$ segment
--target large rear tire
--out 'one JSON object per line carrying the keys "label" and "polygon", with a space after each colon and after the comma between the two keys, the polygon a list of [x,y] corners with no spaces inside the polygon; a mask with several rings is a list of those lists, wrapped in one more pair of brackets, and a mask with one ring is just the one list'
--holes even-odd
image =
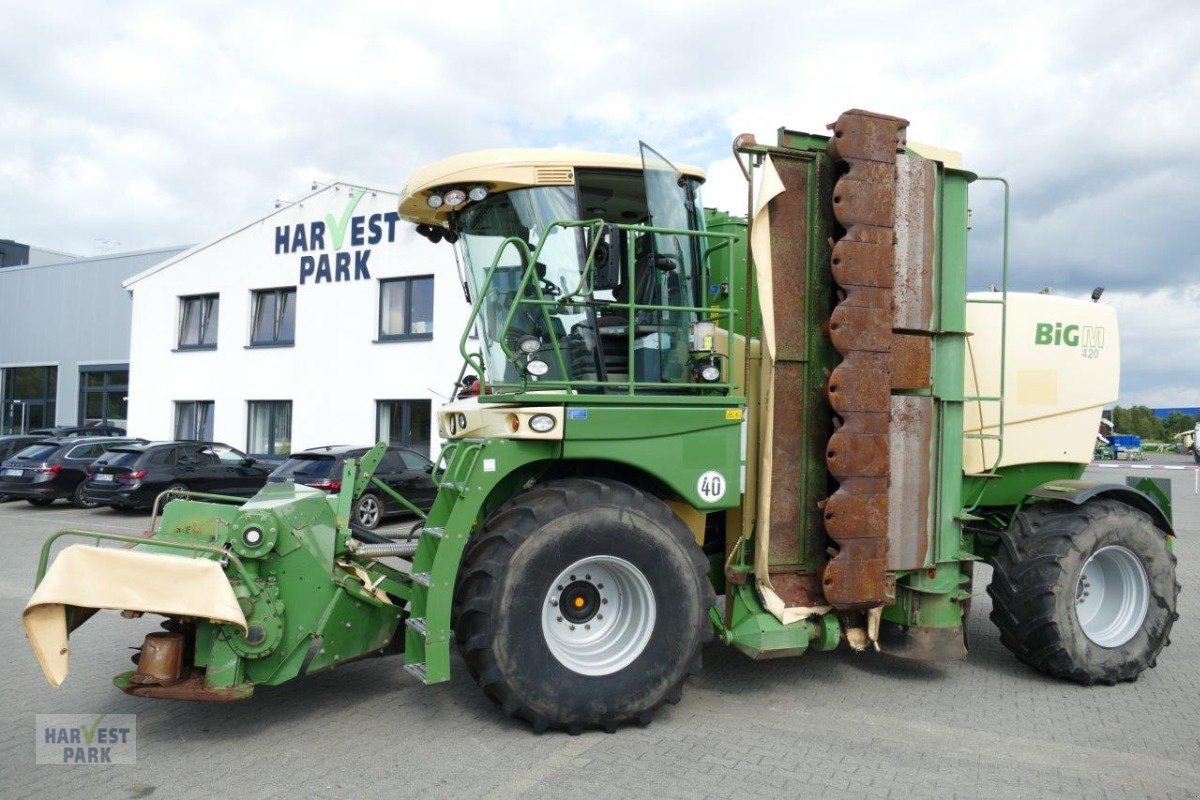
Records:
{"label": "large rear tire", "polygon": [[648,724],[660,704],[679,701],[684,680],[701,669],[701,646],[713,636],[708,611],[714,600],[706,563],[688,528],[658,499],[624,483],[598,479],[569,479],[550,482],[525,492],[494,512],[467,548],[456,596],[454,630],[467,666],[486,694],[510,715],[526,719],[538,733],[551,726],[576,734],[589,727],[611,732],[624,723]]}
{"label": "large rear tire", "polygon": [[1002,643],[1023,662],[1047,674],[1088,685],[1135,681],[1144,670],[1155,666],[1158,655],[1167,644],[1176,613],[1177,584],[1174,555],[1168,550],[1165,537],[1146,513],[1114,500],[1099,499],[1077,506],[1067,503],[1043,502],[1019,513],[994,563],[994,575],[988,590],[994,603],[991,618],[1000,630]]}

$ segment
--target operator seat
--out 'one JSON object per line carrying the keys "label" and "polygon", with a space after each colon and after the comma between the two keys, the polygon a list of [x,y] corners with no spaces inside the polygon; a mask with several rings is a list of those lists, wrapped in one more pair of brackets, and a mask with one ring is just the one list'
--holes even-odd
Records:
{"label": "operator seat", "polygon": [[[665,274],[666,304],[678,304],[679,289],[678,263],[674,257],[654,253],[652,234],[641,234],[635,241],[634,282],[632,293],[638,305],[663,303],[662,292]],[[610,380],[626,380],[629,373],[629,359],[627,333],[629,319],[628,312],[613,307],[609,312],[598,317],[596,321],[605,370]],[[640,332],[647,327],[659,327],[661,312],[642,310],[637,312],[634,325]],[[623,272],[621,281],[613,291],[615,305],[630,303],[631,287],[630,275]]]}

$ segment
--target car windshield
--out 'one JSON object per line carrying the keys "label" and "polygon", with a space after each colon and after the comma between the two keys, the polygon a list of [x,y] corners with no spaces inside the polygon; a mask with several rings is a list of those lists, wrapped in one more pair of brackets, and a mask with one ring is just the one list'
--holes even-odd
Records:
{"label": "car windshield", "polygon": [[115,467],[126,466],[131,466],[136,463],[139,458],[142,455],[141,451],[122,450],[114,449],[107,452],[94,462],[94,466],[111,466]]}
{"label": "car windshield", "polygon": [[49,458],[62,447],[57,444],[36,444],[25,448],[15,454],[14,458],[24,460],[42,461]]}
{"label": "car windshield", "polygon": [[302,481],[319,479],[329,477],[333,474],[337,459],[331,455],[319,454],[307,455],[294,456],[286,461],[272,473],[272,477]]}

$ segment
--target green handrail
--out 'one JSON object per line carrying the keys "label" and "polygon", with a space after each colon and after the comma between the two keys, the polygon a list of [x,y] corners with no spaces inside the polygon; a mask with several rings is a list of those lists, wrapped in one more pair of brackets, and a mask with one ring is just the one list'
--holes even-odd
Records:
{"label": "green handrail", "polygon": [[[477,318],[479,309],[490,288],[501,255],[510,241],[517,243],[528,259],[515,299],[495,337],[509,361],[516,355],[507,345],[507,334],[520,305],[536,305],[542,313],[561,374],[569,375],[557,335],[549,319],[548,306],[596,305],[625,307],[627,315],[627,334],[628,359],[631,366],[635,360],[635,327],[637,313],[641,311],[682,312],[704,315],[711,319],[728,319],[731,326],[736,315],[731,296],[726,299],[726,309],[714,309],[710,306],[693,306],[637,303],[633,296],[627,304],[598,303],[593,300],[574,300],[585,283],[590,291],[594,284],[594,257],[599,238],[595,233],[604,223],[600,220],[556,220],[548,225],[535,250],[531,253],[523,241],[511,236],[501,243],[486,275],[484,287],[474,305],[465,331],[460,341],[460,350],[469,364],[480,372],[480,393],[486,392],[481,359],[478,364],[469,358],[465,350],[465,342]],[[535,284],[536,298],[524,298],[525,290],[535,274],[538,257],[555,228],[565,229],[592,227],[592,240],[577,291],[555,300],[545,299],[539,282]],[[645,233],[725,240],[707,251],[700,264],[702,282],[706,280],[708,254],[729,245],[739,236],[732,233],[635,225],[615,224],[616,229]],[[613,381],[581,381],[568,379],[562,381],[538,380],[539,388],[577,388],[612,387]],[[679,383],[637,381],[631,368],[625,382],[628,394],[633,395],[637,388],[679,388]],[[731,374],[730,379],[719,383],[707,384],[705,388],[730,390],[734,385]],[[520,384],[496,381],[494,385],[505,387],[528,387],[524,377]],[[629,279],[636,283],[636,264]]]}
{"label": "green handrail", "polygon": [[[986,475],[996,475],[1003,457],[1004,449],[1006,366],[1007,344],[1007,305],[1009,262],[1010,202],[1010,185],[1005,178],[996,176],[980,176],[976,180],[998,182],[1003,186],[1003,216],[1001,298],[999,303],[1001,311],[1000,369],[998,397],[973,396],[964,399],[975,401],[977,405],[983,402],[996,402],[998,406],[998,419],[997,432],[994,436],[997,443],[997,451],[996,458]],[[976,509],[984,494],[985,489],[982,485],[979,491],[969,507],[965,510],[968,514]],[[989,439],[993,436],[982,434],[983,426],[983,415],[980,407],[981,434],[977,436],[968,436],[967,438]],[[968,298],[967,302],[996,302],[982,299],[973,301]]]}

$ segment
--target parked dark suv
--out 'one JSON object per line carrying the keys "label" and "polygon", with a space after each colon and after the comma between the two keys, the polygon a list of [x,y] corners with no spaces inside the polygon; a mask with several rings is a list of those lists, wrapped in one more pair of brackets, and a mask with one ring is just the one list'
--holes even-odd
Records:
{"label": "parked dark suv", "polygon": [[274,464],[258,461],[223,443],[190,441],[186,442],[173,441],[132,444],[114,448],[93,464],[84,489],[84,496],[89,502],[127,509],[151,507],[157,495],[168,489],[182,489],[228,495],[251,496],[262,488]]}
{"label": "parked dark suv", "polygon": [[[28,446],[46,438],[45,436],[23,435],[5,435],[0,437],[0,465],[7,459],[11,457],[17,452]],[[0,503],[13,499],[10,495],[0,494]]]}
{"label": "parked dark suv", "polygon": [[40,435],[44,438],[109,437],[124,437],[127,433],[126,429],[109,425],[98,425],[96,426],[61,426],[49,428],[35,429],[29,433],[36,435]]}
{"label": "parked dark suv", "polygon": [[106,437],[72,437],[41,440],[27,446],[0,464],[0,493],[27,500],[31,504],[43,506],[53,503],[55,499],[69,499],[75,507],[88,508],[96,506],[82,494],[88,467],[112,448],[141,441]]}
{"label": "parked dark suv", "polygon": [[[290,458],[272,472],[268,479],[272,482],[291,481],[333,492],[340,491],[345,459],[350,458],[360,459],[370,448],[363,446],[338,445],[310,449],[292,454]],[[374,475],[426,513],[432,505],[436,492],[431,476],[433,462],[416,451],[396,446],[390,446]],[[373,529],[379,526],[385,517],[406,512],[404,507],[380,491],[368,489],[357,501],[352,512],[353,521],[364,528]]]}

